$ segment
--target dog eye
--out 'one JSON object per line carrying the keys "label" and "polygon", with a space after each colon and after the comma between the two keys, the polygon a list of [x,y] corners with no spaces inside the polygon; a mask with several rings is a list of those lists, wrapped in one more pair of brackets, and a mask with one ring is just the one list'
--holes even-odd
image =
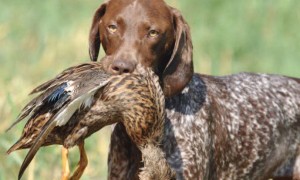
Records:
{"label": "dog eye", "polygon": [[115,25],[109,25],[108,27],[108,31],[111,33],[115,33],[117,30],[117,26]]}
{"label": "dog eye", "polygon": [[159,32],[155,30],[150,30],[148,33],[148,37],[153,37],[151,38],[156,37],[159,35]]}

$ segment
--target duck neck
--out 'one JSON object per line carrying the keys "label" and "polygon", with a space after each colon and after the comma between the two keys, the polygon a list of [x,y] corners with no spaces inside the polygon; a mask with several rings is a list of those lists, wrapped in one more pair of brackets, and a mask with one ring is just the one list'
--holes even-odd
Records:
{"label": "duck neck", "polygon": [[[175,174],[170,167],[165,157],[164,151],[162,149],[160,145],[162,140],[164,125],[164,121],[153,113],[139,111],[135,111],[135,118],[130,118],[126,117],[127,121],[123,123],[129,136],[132,140],[137,146],[140,150],[142,154],[142,159],[145,166],[140,170],[142,170],[139,175],[139,178],[145,180],[154,180],[161,179],[168,180],[174,178]],[[149,116],[152,114],[154,116]]]}
{"label": "duck neck", "polygon": [[[128,109],[123,113],[123,123],[129,136],[132,140],[137,146],[142,147],[146,146],[148,144],[159,144],[161,140],[163,133],[164,125],[164,121],[161,117],[157,116],[155,108],[154,108],[150,106],[144,106],[142,109],[138,104],[134,104]],[[147,103],[142,103],[145,104]]]}

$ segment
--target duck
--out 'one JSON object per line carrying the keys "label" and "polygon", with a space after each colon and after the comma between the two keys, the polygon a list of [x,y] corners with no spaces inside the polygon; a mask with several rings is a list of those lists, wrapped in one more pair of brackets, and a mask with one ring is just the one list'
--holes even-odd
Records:
{"label": "duck", "polygon": [[[62,145],[63,174],[61,179],[80,179],[88,162],[84,146],[84,140],[94,133],[106,126],[116,123],[122,123],[131,140],[135,143],[142,153],[143,167],[139,175],[140,179],[170,179],[174,177],[174,173],[169,166],[164,156],[161,145],[165,120],[165,101],[158,77],[153,72],[151,69],[140,66],[137,67],[135,72],[131,74],[115,75],[113,76],[105,72],[101,62],[90,62],[71,67],[65,70],[57,76],[35,88],[30,94],[34,94],[39,93],[37,97],[33,98],[22,110],[16,121],[7,129],[9,130],[22,120],[28,118],[20,138],[7,152],[9,154],[15,150],[30,148],[20,168],[18,179],[21,179],[24,172],[41,146]],[[68,159],[68,149],[74,146],[78,146],[80,154],[80,159],[74,172],[70,177]],[[156,168],[158,164],[161,168]]]}

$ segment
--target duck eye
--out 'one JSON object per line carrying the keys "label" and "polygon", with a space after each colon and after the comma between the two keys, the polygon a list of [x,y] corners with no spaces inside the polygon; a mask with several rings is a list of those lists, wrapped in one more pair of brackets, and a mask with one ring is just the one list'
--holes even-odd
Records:
{"label": "duck eye", "polygon": [[148,36],[154,38],[152,37],[157,37],[159,34],[159,32],[155,30],[151,30],[148,32]]}
{"label": "duck eye", "polygon": [[108,31],[111,33],[115,33],[117,30],[117,26],[115,25],[109,25],[108,27]]}

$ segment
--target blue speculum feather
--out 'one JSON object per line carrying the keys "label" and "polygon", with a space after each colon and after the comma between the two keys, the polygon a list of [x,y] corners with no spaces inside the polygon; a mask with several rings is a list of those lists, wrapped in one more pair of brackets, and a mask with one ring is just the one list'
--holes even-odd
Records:
{"label": "blue speculum feather", "polygon": [[67,95],[67,91],[66,93],[65,89],[68,85],[66,84],[68,83],[64,83],[61,85],[50,95],[48,97],[46,100],[50,103],[51,103],[55,102],[59,100]]}
{"label": "blue speculum feather", "polygon": [[66,102],[69,97],[69,96],[68,92],[64,91],[59,97],[58,99],[57,97],[57,101],[55,101],[54,107],[59,106],[64,103]]}

